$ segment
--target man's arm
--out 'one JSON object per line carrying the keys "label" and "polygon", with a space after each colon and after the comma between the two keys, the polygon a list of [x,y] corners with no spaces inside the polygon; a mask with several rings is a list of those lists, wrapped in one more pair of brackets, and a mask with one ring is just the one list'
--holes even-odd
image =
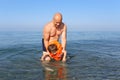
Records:
{"label": "man's arm", "polygon": [[48,48],[48,46],[50,35],[49,37],[50,33],[50,28],[49,30],[48,25],[46,25],[43,32],[44,42],[45,47],[48,53],[47,46]]}
{"label": "man's arm", "polygon": [[64,27],[61,38],[62,42],[62,43],[63,50],[62,51],[64,55],[63,54],[63,58],[62,61],[65,62],[66,60],[67,51],[66,50],[66,45],[67,33],[67,28],[65,24]]}
{"label": "man's arm", "polygon": [[63,51],[66,50],[66,45],[67,33],[67,28],[65,24],[64,27],[61,37],[62,44],[63,50]]}
{"label": "man's arm", "polygon": [[68,52],[64,51],[62,61],[65,62],[66,61],[66,57],[67,53]]}

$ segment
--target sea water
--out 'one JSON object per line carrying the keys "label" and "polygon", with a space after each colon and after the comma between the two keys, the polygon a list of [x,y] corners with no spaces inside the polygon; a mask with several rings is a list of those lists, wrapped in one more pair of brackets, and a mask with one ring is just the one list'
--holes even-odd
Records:
{"label": "sea water", "polygon": [[53,62],[45,63],[40,61],[40,58],[42,54],[42,40],[41,42],[42,36],[42,32],[36,31],[9,31],[3,31],[1,32],[0,33],[0,80],[120,80],[120,32],[70,32],[70,30],[67,34],[67,53],[68,51],[67,57],[67,61],[66,63],[58,62]]}

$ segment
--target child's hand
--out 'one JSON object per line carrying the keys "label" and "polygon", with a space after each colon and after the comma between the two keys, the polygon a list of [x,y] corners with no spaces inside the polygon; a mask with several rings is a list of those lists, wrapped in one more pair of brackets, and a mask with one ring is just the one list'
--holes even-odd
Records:
{"label": "child's hand", "polygon": [[44,61],[44,59],[48,54],[49,56],[49,52],[44,52],[40,60],[43,61]]}

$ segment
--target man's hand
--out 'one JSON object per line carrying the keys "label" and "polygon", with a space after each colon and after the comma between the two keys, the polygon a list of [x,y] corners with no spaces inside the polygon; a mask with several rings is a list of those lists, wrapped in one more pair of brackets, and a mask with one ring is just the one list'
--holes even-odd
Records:
{"label": "man's hand", "polygon": [[64,58],[63,57],[62,62],[66,62],[66,58]]}
{"label": "man's hand", "polygon": [[63,55],[64,53],[63,57],[62,62],[66,62],[66,57],[67,51],[66,50],[62,50]]}

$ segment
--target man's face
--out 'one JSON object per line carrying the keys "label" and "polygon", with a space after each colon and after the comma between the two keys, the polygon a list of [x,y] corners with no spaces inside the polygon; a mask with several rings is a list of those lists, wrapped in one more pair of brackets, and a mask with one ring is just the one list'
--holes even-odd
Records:
{"label": "man's face", "polygon": [[54,23],[55,27],[59,27],[61,25],[62,21],[63,20],[54,20]]}

